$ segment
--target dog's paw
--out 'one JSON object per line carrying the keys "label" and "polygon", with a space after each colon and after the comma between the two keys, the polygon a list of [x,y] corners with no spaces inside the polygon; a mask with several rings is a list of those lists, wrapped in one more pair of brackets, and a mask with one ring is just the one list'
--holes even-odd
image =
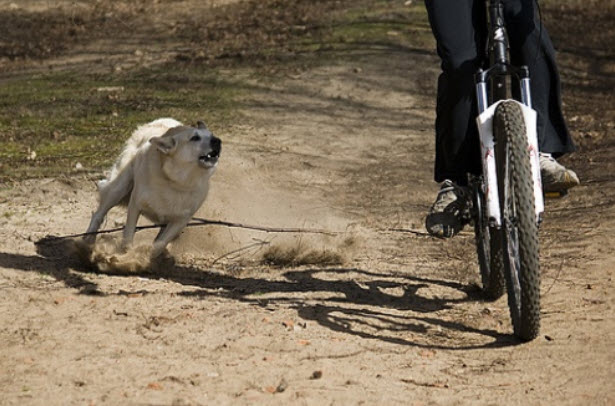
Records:
{"label": "dog's paw", "polygon": [[125,254],[134,248],[132,242],[129,242],[122,240],[123,241],[119,244],[118,249],[119,253],[124,254]]}
{"label": "dog's paw", "polygon": [[133,273],[146,271],[150,266],[150,260],[139,251],[141,250],[130,250],[124,253],[117,253],[109,256],[106,261],[107,271],[123,273]]}
{"label": "dog's paw", "polygon": [[87,234],[89,235],[85,235],[81,240],[82,243],[86,244],[91,246],[95,244],[96,238],[96,234]]}
{"label": "dog's paw", "polygon": [[107,260],[108,264],[109,264],[112,266],[116,266],[121,263],[123,262],[120,254],[110,256]]}
{"label": "dog's paw", "polygon": [[161,254],[154,258],[150,258],[150,265],[152,272],[157,273],[166,272],[174,268],[176,264],[175,259],[169,252],[165,249]]}
{"label": "dog's paw", "polygon": [[157,243],[154,243],[151,250],[150,257],[152,260],[157,258],[161,256],[163,253],[167,253],[166,246],[166,245],[161,244]]}

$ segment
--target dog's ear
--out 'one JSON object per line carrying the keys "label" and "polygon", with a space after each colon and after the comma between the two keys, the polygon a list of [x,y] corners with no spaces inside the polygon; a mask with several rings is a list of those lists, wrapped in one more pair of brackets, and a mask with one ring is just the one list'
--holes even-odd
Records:
{"label": "dog's ear", "polygon": [[168,155],[174,151],[176,147],[177,143],[173,136],[162,136],[160,137],[155,137],[150,139],[150,142],[161,152]]}
{"label": "dog's ear", "polygon": [[206,124],[202,121],[197,121],[197,128],[200,129],[207,129],[207,128]]}

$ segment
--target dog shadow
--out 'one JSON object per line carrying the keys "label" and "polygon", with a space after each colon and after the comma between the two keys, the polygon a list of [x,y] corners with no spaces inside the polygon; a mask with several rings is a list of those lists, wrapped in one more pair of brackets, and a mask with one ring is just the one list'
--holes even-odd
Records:
{"label": "dog shadow", "polygon": [[[512,336],[490,329],[472,327],[460,321],[451,321],[442,317],[438,312],[451,309],[457,304],[481,299],[477,289],[457,282],[370,271],[356,268],[330,267],[288,270],[269,279],[255,276],[236,276],[176,263],[166,258],[162,264],[143,271],[109,273],[117,277],[163,278],[190,288],[178,295],[205,299],[210,296],[223,297],[245,303],[266,307],[284,304],[296,310],[299,317],[316,323],[333,331],[369,339],[374,339],[398,345],[435,349],[461,350],[504,347],[521,343]],[[67,255],[72,249],[71,241],[50,237],[36,243],[37,255],[27,255],[0,253],[0,267],[11,268],[50,276],[82,294],[106,296],[121,294],[102,291],[96,283],[87,279],[88,274],[101,273],[98,269],[74,256]],[[455,292],[455,298],[421,295],[421,290],[435,286],[445,287]],[[466,334],[481,337],[478,344],[467,344],[468,340],[454,338]],[[437,344],[427,338],[435,330],[443,333]],[[307,298],[302,293],[318,293],[318,300]],[[360,283],[351,278],[360,275]]]}
{"label": "dog shadow", "polygon": [[30,272],[34,272],[54,278],[55,280],[63,282],[66,286],[77,290],[80,294],[102,296],[104,295],[97,284],[87,279],[87,274],[95,271],[95,269],[87,265],[75,256],[67,255],[72,249],[72,241],[65,239],[56,239],[52,237],[46,237],[36,243],[37,255],[28,255],[0,252],[0,267],[16,269]]}

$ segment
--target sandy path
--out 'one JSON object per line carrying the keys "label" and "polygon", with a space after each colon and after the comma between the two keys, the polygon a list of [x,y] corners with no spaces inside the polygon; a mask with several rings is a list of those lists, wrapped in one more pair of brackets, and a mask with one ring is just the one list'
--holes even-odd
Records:
{"label": "sandy path", "polygon": [[[540,338],[523,345],[512,340],[505,298],[493,303],[481,302],[473,285],[478,279],[470,232],[446,243],[411,233],[387,231],[392,228],[422,229],[422,219],[437,187],[431,181],[433,98],[437,61],[433,55],[418,52],[392,53],[375,48],[274,81],[254,80],[254,90],[240,104],[246,120],[219,133],[226,145],[210,198],[201,216],[270,226],[322,228],[345,232],[338,237],[275,235],[241,230],[195,228],[187,230],[172,250],[177,264],[128,276],[90,272],[58,246],[38,248],[33,243],[49,233],[60,235],[83,231],[95,202],[93,183],[80,178],[30,181],[0,191],[0,339],[4,344],[0,350],[0,404],[147,404],[190,405],[287,404],[308,405],[337,404],[522,404],[605,405],[615,403],[615,327],[613,285],[613,199],[606,191],[614,180],[601,178],[600,168],[610,164],[612,149],[592,154],[592,165],[583,165],[590,151],[580,152],[573,161],[585,182],[565,200],[547,202],[549,215],[542,230],[543,326]],[[261,252],[251,251],[214,261],[222,255],[256,241],[333,249],[346,255],[344,265],[273,269],[254,262]],[[123,220],[123,212],[117,209],[106,223],[110,227]],[[145,232],[139,237],[145,241],[153,235]]]}

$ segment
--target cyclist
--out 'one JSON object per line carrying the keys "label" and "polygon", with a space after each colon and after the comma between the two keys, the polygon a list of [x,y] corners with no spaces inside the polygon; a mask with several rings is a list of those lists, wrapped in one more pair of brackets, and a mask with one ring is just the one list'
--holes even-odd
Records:
{"label": "cyclist", "polygon": [[[440,191],[426,218],[426,228],[431,235],[441,238],[450,238],[459,232],[467,222],[470,198],[467,188],[467,173],[481,174],[481,165],[478,132],[475,120],[478,114],[475,99],[475,86],[474,75],[481,66],[485,56],[487,36],[486,11],[485,0],[425,0],[430,24],[437,43],[437,52],[441,59],[441,73],[438,80],[435,130],[436,134],[435,182],[442,182]],[[514,66],[527,65],[530,71],[533,108],[538,112],[538,133],[542,181],[545,192],[553,191],[562,192],[580,183],[577,175],[557,162],[556,158],[575,149],[562,114],[559,74],[555,62],[555,51],[548,34],[540,20],[533,0],[504,0],[504,18],[509,39],[511,61]]]}

